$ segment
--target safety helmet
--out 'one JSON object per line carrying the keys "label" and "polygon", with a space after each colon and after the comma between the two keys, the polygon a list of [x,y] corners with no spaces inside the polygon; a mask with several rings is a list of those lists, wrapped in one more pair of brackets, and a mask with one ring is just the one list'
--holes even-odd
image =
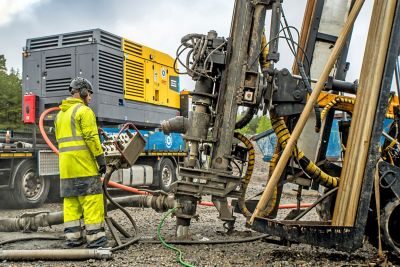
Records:
{"label": "safety helmet", "polygon": [[93,94],[93,90],[92,85],[87,79],[80,77],[75,77],[71,82],[69,86],[69,90],[71,94],[72,90],[79,90],[79,93],[81,98],[85,98],[88,95],[89,91],[92,95]]}

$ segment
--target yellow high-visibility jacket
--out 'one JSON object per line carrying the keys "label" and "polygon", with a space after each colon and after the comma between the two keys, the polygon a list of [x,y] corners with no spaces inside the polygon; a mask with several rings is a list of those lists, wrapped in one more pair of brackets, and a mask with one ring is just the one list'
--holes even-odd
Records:
{"label": "yellow high-visibility jacket", "polygon": [[55,122],[56,132],[56,138],[58,142],[59,154],[60,186],[62,197],[90,195],[101,193],[101,184],[99,179],[100,175],[98,170],[98,166],[95,158],[103,153],[98,133],[95,114],[81,99],[75,98],[68,98],[64,100],[60,106],[61,111],[57,115]]}

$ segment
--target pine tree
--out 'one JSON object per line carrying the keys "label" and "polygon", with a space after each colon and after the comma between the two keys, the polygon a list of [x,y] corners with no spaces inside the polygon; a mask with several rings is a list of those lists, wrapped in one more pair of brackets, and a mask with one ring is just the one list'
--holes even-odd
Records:
{"label": "pine tree", "polygon": [[2,129],[9,128],[18,128],[22,126],[21,118],[22,94],[22,84],[19,72],[12,68],[8,74],[6,66],[6,60],[4,55],[0,55],[0,126]]}

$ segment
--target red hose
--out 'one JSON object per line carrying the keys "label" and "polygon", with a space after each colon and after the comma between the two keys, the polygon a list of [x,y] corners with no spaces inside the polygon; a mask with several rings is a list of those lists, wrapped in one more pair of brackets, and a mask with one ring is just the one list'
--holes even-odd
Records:
{"label": "red hose", "polygon": [[[46,143],[54,153],[58,155],[59,153],[58,149],[56,148],[48,137],[44,129],[44,119],[46,115],[54,111],[60,110],[60,108],[58,107],[53,107],[44,111],[41,115],[39,119],[39,129]],[[122,189],[122,190],[136,194],[142,195],[146,195],[150,194],[150,193],[131,187],[120,184],[115,182],[110,181],[109,180],[108,185],[112,187]],[[297,204],[281,204],[283,205],[279,205],[279,209],[284,209],[297,208]],[[207,206],[213,206],[215,205],[211,202],[202,201],[198,204],[200,205]],[[299,206],[302,207],[308,207],[312,204],[310,203],[304,203]],[[101,180],[103,181],[102,177]]]}
{"label": "red hose", "polygon": [[58,107],[53,107],[44,111],[41,115],[39,119],[39,129],[46,143],[54,153],[58,155],[59,153],[58,149],[56,148],[48,137],[44,129],[44,125],[43,124],[45,116],[51,112],[58,110],[60,110],[60,108]]}

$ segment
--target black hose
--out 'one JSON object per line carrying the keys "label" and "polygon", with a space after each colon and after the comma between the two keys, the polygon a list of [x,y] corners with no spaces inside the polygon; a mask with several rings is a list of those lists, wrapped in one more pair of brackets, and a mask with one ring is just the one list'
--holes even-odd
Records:
{"label": "black hose", "polygon": [[235,124],[235,129],[240,129],[246,126],[251,120],[257,111],[258,108],[256,107],[249,107],[244,116],[238,120]]}
{"label": "black hose", "polygon": [[0,242],[0,246],[11,243],[19,242],[23,241],[38,240],[63,240],[66,238],[62,237],[46,236],[32,236],[30,237],[26,237],[18,238],[7,240],[5,240]]}
{"label": "black hose", "polygon": [[[199,245],[203,244],[207,245],[212,244],[220,244],[237,243],[241,243],[250,242],[262,239],[271,236],[268,234],[263,234],[258,236],[239,239],[233,240],[221,240],[223,239],[215,240],[200,241],[190,240],[166,240],[164,241],[170,244],[193,245]],[[139,240],[139,243],[144,243],[157,244],[162,243],[158,240],[148,239],[143,239]]]}
{"label": "black hose", "polygon": [[140,239],[140,234],[137,226],[134,220],[127,210],[122,206],[119,203],[115,202],[109,194],[107,188],[107,184],[111,175],[113,171],[109,172],[107,172],[103,180],[103,190],[104,194],[109,201],[126,215],[133,227],[135,232],[135,237],[134,237],[127,242],[121,245],[112,248],[111,251],[113,252],[127,247],[136,242]]}

